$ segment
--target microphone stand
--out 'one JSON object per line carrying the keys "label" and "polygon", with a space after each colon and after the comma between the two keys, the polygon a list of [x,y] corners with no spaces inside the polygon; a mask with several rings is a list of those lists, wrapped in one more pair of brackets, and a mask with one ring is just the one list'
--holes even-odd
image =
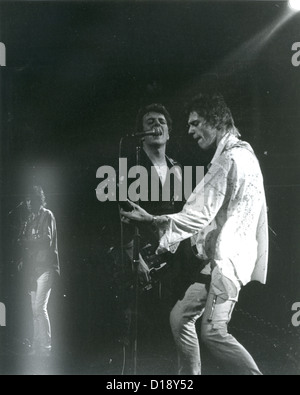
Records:
{"label": "microphone stand", "polygon": [[9,211],[7,215],[9,216],[14,212],[20,207],[23,206],[24,202],[23,204],[23,201],[19,203],[19,204]]}
{"label": "microphone stand", "polygon": [[[132,268],[134,281],[133,284],[133,292],[132,296],[133,298],[131,320],[131,325],[130,325],[132,329],[131,333],[132,357],[132,374],[135,375],[137,374],[137,364],[138,342],[138,315],[139,289],[139,285],[138,268],[140,264],[140,233],[139,229],[137,225],[135,225],[135,229],[133,243],[133,263]],[[133,137],[137,138],[137,141],[135,149],[136,160],[136,166],[140,166],[141,156],[142,142],[142,138],[150,135],[155,136],[159,136],[163,133],[158,129],[155,128],[151,131],[129,135],[125,137]],[[140,206],[140,200],[135,203]]]}
{"label": "microphone stand", "polygon": [[[138,269],[140,262],[140,233],[139,229],[137,225],[135,225],[135,230],[133,244],[133,271],[134,277],[133,298],[133,302],[132,329],[133,327],[132,334],[132,346],[133,344],[132,353],[132,359],[133,365],[132,367],[133,375],[137,375],[137,355],[138,347],[137,349],[138,341],[138,307],[139,286]],[[141,140],[136,144],[136,166],[140,166],[141,148]],[[137,200],[136,204],[141,204]]]}

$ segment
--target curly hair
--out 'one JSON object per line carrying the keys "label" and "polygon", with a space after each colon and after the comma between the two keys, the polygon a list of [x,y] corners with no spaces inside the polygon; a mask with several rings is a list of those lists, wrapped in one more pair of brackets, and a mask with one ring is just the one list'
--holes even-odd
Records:
{"label": "curly hair", "polygon": [[223,96],[219,93],[215,93],[213,94],[200,94],[194,97],[191,101],[186,107],[187,113],[196,112],[199,116],[204,118],[207,123],[218,130],[224,130],[224,129],[240,138],[240,134],[238,130],[235,126],[231,111],[227,105],[225,101]]}
{"label": "curly hair", "polygon": [[159,103],[151,103],[153,104],[146,105],[140,108],[136,119],[135,132],[138,133],[143,130],[143,119],[144,115],[150,112],[154,112],[157,113],[162,114],[165,116],[167,123],[169,131],[170,133],[172,129],[172,120],[170,115],[166,108],[161,104]]}
{"label": "curly hair", "polygon": [[33,185],[35,186],[32,186],[27,190],[26,197],[28,197],[32,200],[38,203],[40,206],[45,207],[47,203],[46,204],[46,200],[44,192],[41,186],[37,185]]}

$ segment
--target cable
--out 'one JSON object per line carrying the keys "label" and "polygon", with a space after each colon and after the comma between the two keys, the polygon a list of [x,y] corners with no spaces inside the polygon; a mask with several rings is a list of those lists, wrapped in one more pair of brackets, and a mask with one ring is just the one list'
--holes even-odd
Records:
{"label": "cable", "polygon": [[123,347],[123,361],[121,375],[124,375],[126,363],[126,348],[124,344]]}
{"label": "cable", "polygon": [[[120,210],[120,206],[118,205],[119,210],[120,228],[120,241],[121,261],[121,268],[122,266],[121,272],[124,280],[125,276],[125,260],[124,241],[124,227],[121,216]],[[126,363],[126,348],[124,344],[123,345],[123,361],[121,375],[125,375],[124,374]],[[122,136],[119,142],[119,158],[123,157],[122,156],[122,146],[124,138]]]}
{"label": "cable", "polygon": [[[125,261],[124,256],[125,258],[124,243],[124,227],[121,216],[120,211],[120,207],[119,205],[119,210],[120,226],[120,230],[121,256],[122,275],[125,276]],[[123,157],[122,156],[122,146],[124,138],[125,137],[121,137],[119,144],[119,158]]]}

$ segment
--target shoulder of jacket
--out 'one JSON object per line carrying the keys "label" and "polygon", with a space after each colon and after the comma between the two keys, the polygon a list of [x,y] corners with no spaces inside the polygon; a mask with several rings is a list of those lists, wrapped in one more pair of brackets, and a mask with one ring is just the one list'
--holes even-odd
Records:
{"label": "shoulder of jacket", "polygon": [[49,217],[54,218],[54,216],[51,210],[44,208],[42,210],[42,215],[45,217]]}
{"label": "shoulder of jacket", "polygon": [[253,148],[251,146],[248,142],[240,140],[239,140],[234,143],[235,144],[228,145],[230,146],[225,147],[224,152],[230,152],[230,151],[238,149],[245,150],[249,151],[250,153],[254,154]]}

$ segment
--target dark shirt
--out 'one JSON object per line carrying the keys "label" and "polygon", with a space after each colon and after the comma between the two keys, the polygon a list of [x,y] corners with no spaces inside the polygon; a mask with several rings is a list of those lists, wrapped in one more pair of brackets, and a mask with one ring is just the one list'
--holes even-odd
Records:
{"label": "dark shirt", "polygon": [[[146,201],[141,200],[139,205],[152,215],[173,214],[181,211],[185,202],[183,198],[178,201],[174,188],[175,182],[174,178],[177,177],[179,183],[182,185],[181,167],[179,163],[166,155],[166,162],[169,170],[176,166],[181,170],[173,173],[176,175],[171,174],[170,179],[170,197],[167,201],[163,199],[163,189],[161,181],[156,171],[153,163],[142,148],[140,159],[140,165],[146,169],[148,176],[148,195]],[[153,201],[151,197],[153,182],[151,175],[154,171],[157,177],[157,182],[159,185],[158,201]],[[133,238],[134,231],[133,227],[126,227],[125,237],[125,243]],[[153,241],[152,237],[149,233],[149,230],[146,226],[144,230],[142,225],[141,228],[141,237],[146,241],[150,237],[151,241]],[[136,165],[133,157],[128,159],[128,169]],[[130,186],[130,182],[128,180],[128,187]]]}

